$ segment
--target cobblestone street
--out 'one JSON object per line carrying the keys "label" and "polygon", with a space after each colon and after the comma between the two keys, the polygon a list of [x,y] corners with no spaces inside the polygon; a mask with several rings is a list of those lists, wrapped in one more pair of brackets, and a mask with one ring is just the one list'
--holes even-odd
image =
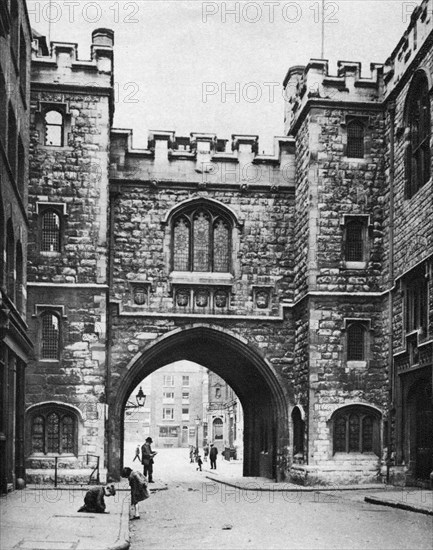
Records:
{"label": "cobblestone street", "polygon": [[[131,523],[131,549],[136,550],[144,548],[201,548],[254,549],[258,548],[353,549],[430,549],[432,545],[432,517],[363,503],[364,495],[373,491],[338,492],[296,492],[286,493],[245,491],[216,483],[206,478],[208,465],[204,464],[203,472],[197,472],[195,464],[189,464],[187,449],[159,450],[155,464],[155,479],[160,483],[167,484],[167,489],[156,492],[141,507],[141,519]],[[217,463],[217,473],[225,476],[239,467],[236,463],[228,463],[220,459]]]}

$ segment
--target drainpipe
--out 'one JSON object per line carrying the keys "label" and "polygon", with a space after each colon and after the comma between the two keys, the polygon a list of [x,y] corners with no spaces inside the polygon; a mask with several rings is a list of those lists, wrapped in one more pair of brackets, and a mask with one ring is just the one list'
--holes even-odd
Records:
{"label": "drainpipe", "polygon": [[[105,400],[107,413],[110,405],[111,393],[111,350],[112,328],[112,319],[110,303],[111,293],[113,286],[114,248],[114,225],[115,215],[114,217],[115,200],[119,194],[109,192],[109,214],[108,237],[108,286],[106,308],[107,321],[106,336],[106,369]],[[105,439],[106,443],[107,469],[110,473],[114,465],[111,462],[112,448],[110,419],[108,414],[106,421],[106,435]]]}
{"label": "drainpipe", "polygon": [[388,441],[387,454],[387,483],[389,483],[389,472],[392,461],[391,445],[392,427],[391,417],[395,409],[395,375],[393,361],[393,332],[392,328],[393,314],[392,304],[393,300],[394,274],[394,186],[395,164],[395,111],[396,107],[395,102],[390,102],[387,107],[390,120],[390,132],[389,137],[390,147],[389,162],[390,160],[389,173],[389,230],[388,234],[389,242],[389,257],[388,308],[388,325],[389,329],[388,342],[388,347],[389,351],[388,356],[389,388],[389,398],[390,408],[389,412],[387,436]]}

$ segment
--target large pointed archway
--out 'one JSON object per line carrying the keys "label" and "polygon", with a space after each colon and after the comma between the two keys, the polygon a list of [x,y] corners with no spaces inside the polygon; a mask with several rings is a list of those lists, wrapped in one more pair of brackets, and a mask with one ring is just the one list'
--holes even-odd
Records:
{"label": "large pointed archway", "polygon": [[181,360],[188,360],[199,364],[216,373],[230,385],[240,399],[244,412],[244,476],[264,476],[280,480],[287,465],[288,433],[288,410],[289,396],[282,382],[272,367],[262,356],[259,351],[242,338],[220,328],[207,325],[192,325],[169,333],[146,348],[134,357],[108,396],[109,404],[108,430],[108,469],[111,476],[117,478],[123,462],[123,422],[125,405],[131,392],[144,378],[165,365]]}

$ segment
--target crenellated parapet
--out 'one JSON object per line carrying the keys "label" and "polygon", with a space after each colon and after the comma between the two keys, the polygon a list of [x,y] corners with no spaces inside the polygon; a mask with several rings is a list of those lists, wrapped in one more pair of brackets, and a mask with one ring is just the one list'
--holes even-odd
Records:
{"label": "crenellated parapet", "polygon": [[113,60],[114,32],[109,29],[101,28],[92,31],[91,60],[82,60],[78,58],[78,47],[76,43],[60,42],[51,42],[49,49],[44,37],[37,33],[33,34],[32,53],[32,85],[42,84],[47,85],[53,84],[64,87],[71,86],[85,88],[99,87],[104,88],[113,87]]}
{"label": "crenellated parapet", "polygon": [[276,190],[281,187],[294,187],[295,167],[294,162],[295,142],[293,137],[274,137],[274,150],[272,154],[259,153],[259,137],[255,135],[233,134],[230,140],[219,138],[216,134],[192,132],[189,136],[177,136],[174,131],[150,131],[148,135],[148,144],[146,149],[137,149],[132,146],[132,129],[112,129],[111,134],[111,162],[110,175],[111,181],[122,181],[131,180],[149,183],[155,187],[160,182],[186,183],[201,186],[220,184],[239,185],[245,192],[250,187],[264,186]]}
{"label": "crenellated parapet", "polygon": [[384,82],[385,86],[384,95],[387,97],[400,81],[408,68],[422,49],[423,47],[430,48],[433,41],[433,0],[423,0],[423,2],[413,10],[408,27],[390,56],[385,63],[384,72]]}
{"label": "crenellated parapet", "polygon": [[285,94],[285,131],[289,135],[307,104],[332,102],[353,103],[358,104],[376,102],[380,102],[383,86],[383,65],[375,63],[370,64],[371,76],[367,78],[361,75],[361,62],[338,61],[338,70],[337,75],[329,75],[329,69],[328,60],[316,59],[311,59],[307,66],[296,66],[289,68],[283,83]]}

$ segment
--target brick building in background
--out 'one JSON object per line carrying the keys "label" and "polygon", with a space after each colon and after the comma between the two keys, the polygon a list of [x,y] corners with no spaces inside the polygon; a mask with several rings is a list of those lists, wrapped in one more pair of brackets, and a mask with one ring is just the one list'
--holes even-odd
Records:
{"label": "brick building in background", "polygon": [[0,493],[5,492],[15,486],[16,480],[25,478],[24,457],[24,422],[25,404],[24,400],[26,368],[31,347],[31,343],[27,334],[26,303],[26,272],[28,225],[27,204],[28,163],[29,147],[31,30],[24,0],[3,0],[0,5]]}
{"label": "brick building in background", "polygon": [[134,406],[138,388],[132,393],[127,404],[124,419],[124,436],[125,446],[133,444],[143,444],[146,437],[151,436],[153,440],[153,446],[157,448],[172,447],[187,447],[194,444],[198,441],[200,448],[203,444],[203,424],[206,420],[205,413],[208,394],[208,374],[201,366],[185,361],[180,361],[157,370],[145,379],[140,386],[146,396],[144,408]]}
{"label": "brick building in background", "polygon": [[410,483],[427,480],[433,468],[432,341],[433,302],[432,275],[433,232],[431,159],[433,0],[425,0],[415,10],[408,29],[384,65],[372,64],[370,78],[362,76],[359,62],[339,62],[338,75],[330,76],[326,60],[311,60],[307,67],[290,67],[284,82],[287,97],[285,137],[276,138],[273,155],[258,154],[258,136],[233,134],[231,140],[200,132],[184,137],[169,131],[151,132],[147,149],[133,149],[131,131],[111,128],[113,108],[112,33],[103,29],[93,32],[92,61],[77,61],[75,45],[53,43],[50,55],[35,55],[32,68],[32,109],[29,211],[28,317],[36,354],[29,366],[26,427],[29,479],[50,471],[54,455],[69,463],[71,476],[79,477],[85,454],[100,455],[109,474],[117,478],[123,459],[123,414],[130,395],[143,379],[165,365],[181,360],[191,360],[214,372],[234,389],[244,412],[244,474],[308,482],[372,482],[389,473],[391,480]]}

